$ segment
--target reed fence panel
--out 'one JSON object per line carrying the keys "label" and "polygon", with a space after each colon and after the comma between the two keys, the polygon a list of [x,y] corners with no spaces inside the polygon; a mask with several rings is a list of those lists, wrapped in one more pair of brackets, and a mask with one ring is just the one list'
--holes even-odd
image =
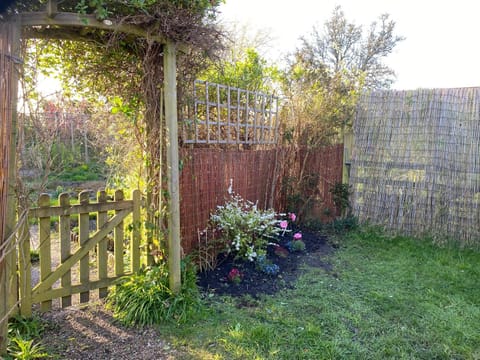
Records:
{"label": "reed fence panel", "polygon": [[197,245],[199,232],[206,228],[211,214],[228,199],[228,189],[232,180],[233,192],[241,195],[245,199],[258,203],[259,208],[272,208],[278,211],[284,211],[287,207],[287,198],[283,182],[287,178],[298,179],[302,166],[306,174],[315,174],[315,182],[312,186],[314,195],[317,200],[321,199],[322,207],[334,209],[334,204],[329,189],[337,182],[341,182],[342,176],[342,167],[343,145],[335,145],[313,150],[289,147],[279,147],[270,149],[250,150],[207,148],[183,148],[181,152],[183,163],[180,179],[181,207],[182,246],[185,253],[190,253]]}
{"label": "reed fence panel", "polygon": [[454,238],[463,246],[480,246],[480,88],[459,88],[455,89],[424,89],[412,91],[375,91],[364,95],[360,100],[354,125],[354,148],[352,156],[351,182],[354,187],[354,211],[362,221],[366,221],[417,236],[432,235],[438,239]]}
{"label": "reed fence panel", "polygon": [[12,297],[12,293],[16,292],[15,271],[16,256],[15,251],[16,240],[13,227],[14,217],[15,216],[11,202],[14,195],[13,187],[14,183],[13,165],[12,158],[15,159],[15,143],[12,136],[15,130],[14,120],[17,88],[16,81],[18,74],[15,65],[22,61],[16,57],[18,30],[12,24],[0,22],[0,149],[1,153],[0,158],[0,354],[5,351],[7,344],[7,321],[10,314],[15,311],[15,303]]}

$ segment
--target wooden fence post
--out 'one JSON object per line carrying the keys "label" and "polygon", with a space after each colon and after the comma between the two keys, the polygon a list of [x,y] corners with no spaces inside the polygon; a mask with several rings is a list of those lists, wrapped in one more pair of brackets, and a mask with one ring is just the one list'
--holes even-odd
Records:
{"label": "wooden fence post", "polygon": [[173,293],[179,293],[181,286],[181,270],[180,259],[181,255],[180,234],[180,215],[179,172],[178,135],[176,73],[176,46],[170,39],[164,47],[164,63],[165,109],[167,140],[167,161],[168,175],[169,205],[168,230],[168,257],[169,279],[170,288]]}
{"label": "wooden fence post", "polygon": [[351,130],[347,130],[344,134],[344,144],[343,159],[342,182],[344,184],[349,184],[350,174],[351,162],[353,142],[353,131]]}
{"label": "wooden fence post", "polygon": [[[59,218],[59,233],[61,248],[61,263],[64,263],[68,259],[71,254],[71,240],[70,219],[70,215],[60,215]],[[59,195],[59,206],[66,208],[70,207],[70,199],[68,193],[63,193]],[[67,288],[71,287],[71,271],[69,270],[62,276],[61,280],[61,284],[62,288]],[[71,306],[71,295],[62,297],[61,301],[62,307],[66,307]]]}
{"label": "wooden fence post", "polygon": [[[50,216],[46,217],[39,217],[39,238],[40,260],[40,276],[42,282],[50,275],[51,271],[51,239],[50,220]],[[38,201],[38,206],[41,208],[48,208],[50,205],[50,196],[47,194],[41,194]],[[50,310],[52,304],[51,300],[41,302],[40,310],[43,312]]]}
{"label": "wooden fence post", "polygon": [[[89,212],[85,213],[79,213],[79,242],[80,246],[84,245],[88,241],[89,237]],[[89,253],[86,253],[80,260],[80,284],[88,284],[89,280],[89,275],[90,271],[89,266]],[[79,203],[82,205],[88,205],[89,201],[89,191],[82,191],[79,195]],[[89,301],[89,291],[85,291],[80,293],[80,303],[85,303]]]}
{"label": "wooden fence post", "polygon": [[[107,249],[108,247],[107,238],[104,238],[98,243],[97,248],[97,262],[98,276],[99,280],[107,279],[108,275],[108,254]],[[97,230],[100,230],[108,220],[108,215],[107,211],[99,211],[97,215]],[[97,195],[97,199],[98,203],[107,203],[107,196],[106,191],[100,191]],[[103,298],[107,296],[108,288],[99,288],[99,298]]]}
{"label": "wooden fence post", "polygon": [[[124,238],[124,222],[122,221],[119,225],[114,228],[114,253],[115,261],[114,268],[115,276],[120,276],[124,274],[124,263],[123,252],[124,248],[123,244]],[[114,201],[121,201],[125,198],[122,190],[115,190]],[[120,211],[116,211],[117,214]]]}
{"label": "wooden fence post", "polygon": [[131,271],[134,273],[138,271],[140,267],[140,238],[141,216],[140,212],[141,202],[141,194],[139,190],[134,190],[132,193],[133,208],[132,215],[132,231],[130,248],[131,264]]}
{"label": "wooden fence post", "polygon": [[18,58],[20,46],[20,29],[18,21],[2,25],[3,45],[1,51],[5,51],[7,56],[1,61],[4,65],[1,76],[4,87],[5,95],[0,106],[1,115],[6,117],[1,120],[6,122],[5,131],[11,131],[8,135],[9,143],[3,144],[5,152],[3,156],[8,168],[5,174],[6,178],[4,181],[6,197],[2,194],[2,200],[6,200],[5,213],[0,214],[3,218],[3,228],[0,234],[0,245],[6,246],[0,254],[0,355],[5,352],[7,344],[7,320],[10,313],[15,313],[18,293],[16,266],[16,252],[14,248],[6,245],[6,241],[13,233],[17,217],[17,204],[15,191],[16,181],[16,168],[17,106],[18,70],[14,64],[14,58]]}
{"label": "wooden fence post", "polygon": [[21,303],[20,304],[20,313],[22,316],[29,317],[32,315],[32,295],[31,272],[30,242],[30,240],[28,217],[27,215],[24,222],[22,225],[20,232],[20,238],[18,263],[19,277],[19,294]]}

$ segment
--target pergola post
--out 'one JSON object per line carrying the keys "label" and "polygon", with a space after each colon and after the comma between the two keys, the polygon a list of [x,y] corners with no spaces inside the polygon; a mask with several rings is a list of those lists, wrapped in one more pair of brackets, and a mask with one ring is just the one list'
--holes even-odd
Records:
{"label": "pergola post", "polygon": [[[9,57],[9,61],[13,70],[5,79],[5,91],[9,92],[9,103],[3,104],[6,110],[0,112],[7,116],[1,121],[10,122],[10,132],[8,148],[8,169],[5,175],[7,179],[7,197],[5,213],[5,221],[3,234],[0,234],[0,245],[6,245],[6,241],[13,233],[16,224],[17,216],[17,205],[15,189],[16,183],[16,160],[17,126],[17,104],[18,72],[15,68],[15,63],[20,51],[20,24],[17,22],[11,22],[9,27],[12,33],[9,39],[4,39],[10,46],[10,53],[1,55]],[[5,253],[0,253],[0,354],[5,352],[7,344],[7,325],[8,315],[11,313],[18,300],[18,290],[16,264],[16,247],[7,245],[4,249]],[[4,259],[1,258],[5,255]]]}
{"label": "pergola post", "polygon": [[168,179],[169,203],[168,208],[169,212],[168,221],[168,257],[169,279],[170,289],[176,294],[180,291],[181,285],[181,268],[180,263],[181,259],[180,228],[180,208],[179,179],[179,162],[178,139],[177,108],[176,67],[176,44],[168,40],[164,46],[164,80],[165,112],[167,140],[167,157]]}

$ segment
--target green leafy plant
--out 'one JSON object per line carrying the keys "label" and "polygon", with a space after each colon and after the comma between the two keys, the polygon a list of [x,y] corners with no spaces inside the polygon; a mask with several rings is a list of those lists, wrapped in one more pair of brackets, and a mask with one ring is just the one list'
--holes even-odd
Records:
{"label": "green leafy plant", "polygon": [[276,213],[272,210],[262,210],[258,209],[256,204],[242,198],[240,195],[232,194],[231,199],[224,205],[218,207],[216,212],[211,215],[211,221],[220,231],[220,237],[224,240],[227,253],[234,253],[236,257],[244,260],[253,261],[260,255],[265,254],[269,239],[279,234],[281,229],[277,225]]}
{"label": "green leafy plant", "polygon": [[334,203],[338,210],[342,215],[342,216],[346,216],[350,215],[351,210],[351,206],[349,198],[352,192],[350,184],[336,183],[329,191],[332,195]]}
{"label": "green leafy plant", "polygon": [[27,360],[36,359],[43,359],[49,357],[49,355],[41,343],[36,342],[32,339],[28,340],[18,336],[13,338],[7,348],[7,354],[13,359]]}
{"label": "green leafy plant", "polygon": [[18,315],[10,319],[8,325],[8,333],[9,337],[20,336],[25,339],[31,339],[40,338],[44,330],[44,324],[40,318],[36,316],[28,318]]}
{"label": "green leafy plant", "polygon": [[121,278],[110,293],[107,299],[107,306],[112,309],[116,318],[126,325],[146,325],[159,324],[163,322],[173,321],[181,323],[186,321],[201,308],[200,296],[196,283],[196,270],[189,260],[184,260],[182,264],[182,284],[179,294],[174,294],[169,287],[169,276],[167,265],[163,263],[145,269],[137,274]]}
{"label": "green leafy plant", "polygon": [[38,263],[40,259],[39,249],[30,249],[30,259],[31,263]]}
{"label": "green leafy plant", "polygon": [[358,226],[358,220],[355,216],[351,215],[349,215],[345,217],[340,219],[336,219],[330,224],[329,224],[334,233],[339,234],[344,234],[350,231],[355,230]]}
{"label": "green leafy plant", "polygon": [[287,244],[288,249],[292,252],[300,252],[305,250],[305,243],[301,240],[293,240]]}
{"label": "green leafy plant", "polygon": [[48,354],[45,350],[42,344],[38,340],[41,336],[44,330],[44,325],[40,318],[36,317],[27,318],[20,316],[16,316],[9,320],[8,329],[8,333],[9,343],[7,347],[7,359],[23,359],[25,360],[47,358]]}

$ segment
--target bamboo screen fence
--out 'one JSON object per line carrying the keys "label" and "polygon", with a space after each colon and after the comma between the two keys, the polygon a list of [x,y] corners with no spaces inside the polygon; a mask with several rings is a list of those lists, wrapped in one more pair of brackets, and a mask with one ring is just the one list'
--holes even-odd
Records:
{"label": "bamboo screen fence", "polygon": [[440,239],[452,238],[465,246],[480,246],[480,88],[460,88],[406,91],[379,91],[364,95],[359,104],[354,125],[354,149],[352,157],[351,182],[354,187],[354,210],[361,220],[383,225],[416,236],[428,234]]}
{"label": "bamboo screen fence", "polygon": [[7,272],[7,259],[15,248],[14,243],[15,239],[7,241],[6,227],[7,213],[7,204],[9,172],[9,167],[12,121],[12,98],[13,88],[12,83],[13,79],[14,63],[12,56],[12,28],[6,24],[0,22],[0,142],[1,155],[0,158],[0,353],[6,348],[7,323],[8,315],[12,309],[8,299],[10,279]]}
{"label": "bamboo screen fence", "polygon": [[[7,55],[11,53],[9,37],[9,28],[4,24],[0,23],[0,134],[1,144],[0,171],[0,248],[3,244],[3,240],[7,201],[8,175],[8,169],[11,129],[11,97],[10,86],[11,72],[13,71],[12,62]],[[0,263],[4,257],[1,255]]]}

